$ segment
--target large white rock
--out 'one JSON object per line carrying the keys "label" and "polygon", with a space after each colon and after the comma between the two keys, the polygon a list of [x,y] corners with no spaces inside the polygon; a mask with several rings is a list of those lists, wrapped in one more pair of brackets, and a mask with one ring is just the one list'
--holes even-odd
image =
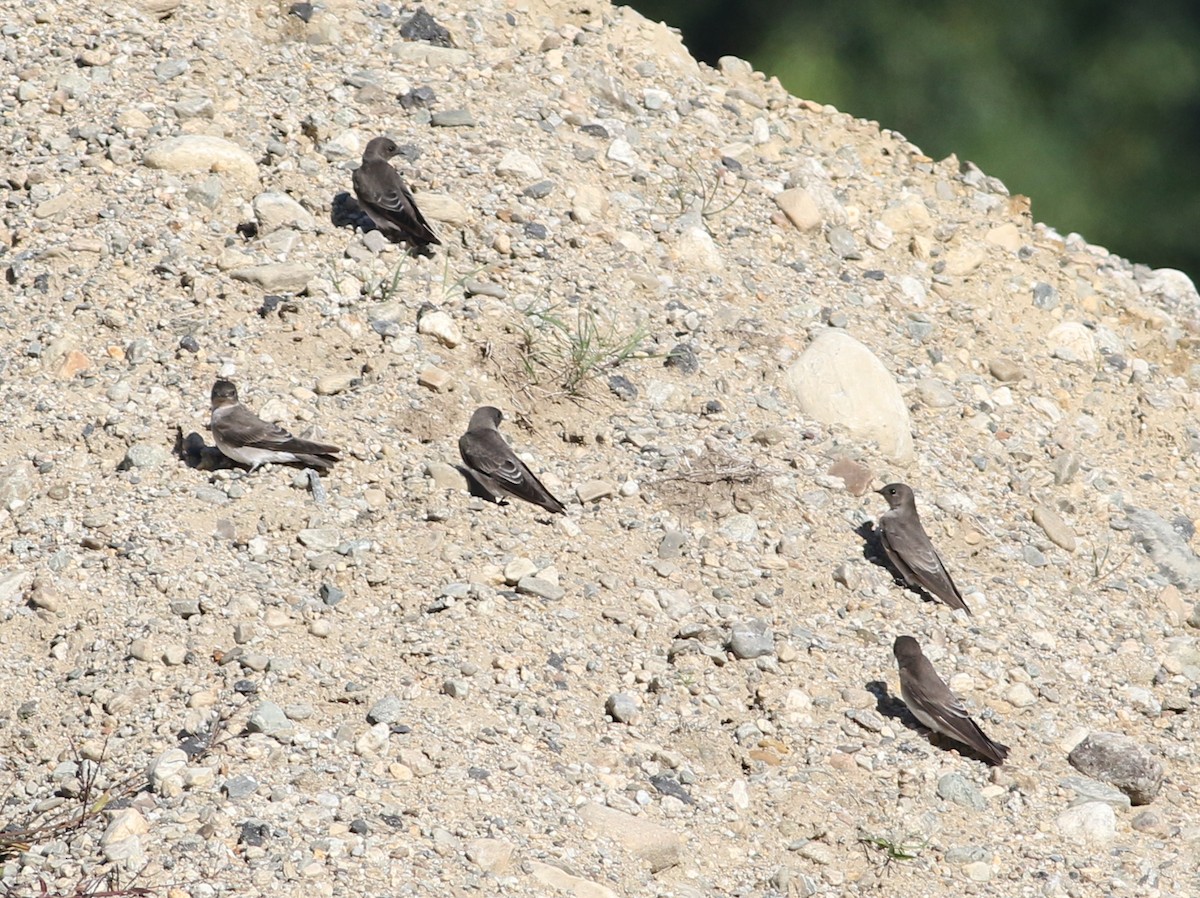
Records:
{"label": "large white rock", "polygon": [[831,329],[822,332],[786,372],[785,381],[804,414],[828,425],[841,425],[857,438],[876,442],[884,455],[897,464],[907,464],[913,459],[913,442],[908,408],[893,377],[869,349],[844,331]]}
{"label": "large white rock", "polygon": [[188,173],[201,173],[208,172],[227,173],[244,183],[256,183],[259,177],[257,166],[250,154],[232,142],[216,137],[204,135],[187,135],[166,139],[147,151],[143,159],[144,164],[151,168]]}

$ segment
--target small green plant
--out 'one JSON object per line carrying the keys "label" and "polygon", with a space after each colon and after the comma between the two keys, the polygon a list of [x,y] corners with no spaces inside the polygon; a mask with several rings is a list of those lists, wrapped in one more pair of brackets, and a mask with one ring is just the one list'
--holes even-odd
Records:
{"label": "small green plant", "polygon": [[868,857],[875,865],[878,874],[889,870],[890,865],[894,862],[915,860],[928,843],[930,838],[926,837],[917,843],[907,841],[907,836],[896,839],[860,831],[858,839]]}
{"label": "small green plant", "polygon": [[592,379],[634,357],[648,357],[642,348],[649,332],[643,323],[630,332],[622,332],[615,322],[589,306],[579,304],[564,313],[556,306],[542,309],[532,305],[523,310],[523,319],[518,325],[520,336],[519,352],[525,376],[531,384],[539,386],[551,382],[566,395],[577,398]]}
{"label": "small green plant", "polygon": [[747,182],[743,178],[736,193],[730,198],[722,197],[726,192],[723,166],[715,166],[711,177],[707,178],[698,166],[690,159],[675,168],[675,178],[666,195],[677,208],[651,210],[653,214],[682,216],[691,212],[698,213],[702,222],[720,215],[729,209],[739,201],[746,190]]}
{"label": "small green plant", "polygon": [[390,277],[382,277],[372,287],[368,296],[368,300],[377,300],[381,302],[388,302],[396,292],[403,275],[407,272],[410,259],[408,255],[402,254],[392,271]]}

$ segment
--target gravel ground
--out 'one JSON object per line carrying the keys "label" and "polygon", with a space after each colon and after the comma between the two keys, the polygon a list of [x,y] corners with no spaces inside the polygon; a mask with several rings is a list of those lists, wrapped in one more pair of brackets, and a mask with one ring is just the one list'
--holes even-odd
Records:
{"label": "gravel ground", "polygon": [[[419,10],[338,0],[320,6],[162,0],[110,5],[18,2],[1,28],[0,145],[8,190],[0,223],[0,548],[0,759],[3,884],[18,895],[138,885],[166,895],[789,895],[1177,896],[1199,894],[1196,729],[1200,564],[1196,554],[1200,299],[1183,274],[1146,269],[1034,222],[1030,202],[960,159],[931,160],[899,134],[789,94],[736,58],[698,66],[669,29],[604,3],[433,3]],[[250,408],[296,433],[343,446],[343,461],[325,478],[278,466],[249,473],[220,463],[207,430],[209,389],[217,376],[233,378]],[[871,526],[887,506],[871,490],[896,479],[913,485],[926,528],[974,612],[969,618],[906,589],[881,562]],[[989,735],[1013,749],[999,769],[928,735],[902,707],[891,645],[910,633]],[[349,181],[367,140],[381,133],[403,146],[396,162],[444,245],[419,257],[363,229]],[[458,469],[457,440],[479,404],[505,409],[503,431],[568,514],[472,497]]]}

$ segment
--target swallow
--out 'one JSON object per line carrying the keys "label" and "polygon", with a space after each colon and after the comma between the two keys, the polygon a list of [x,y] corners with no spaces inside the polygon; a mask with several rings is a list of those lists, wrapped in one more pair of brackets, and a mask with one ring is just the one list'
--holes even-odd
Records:
{"label": "swallow", "polygon": [[459,440],[460,455],[466,467],[475,480],[496,498],[505,495],[515,497],[539,506],[552,513],[565,513],[565,508],[515,454],[498,431],[497,426],[503,417],[500,410],[491,406],[482,406],[473,413],[467,431]]}
{"label": "swallow", "polygon": [[1009,748],[988,738],[968,714],[957,697],[938,675],[914,638],[900,635],[895,641],[893,651],[899,665],[901,695],[909,710],[920,723],[934,731],[969,747],[993,765],[1000,766],[1007,757]]}
{"label": "swallow", "polygon": [[912,489],[904,483],[891,483],[876,491],[886,499],[890,508],[880,516],[878,523],[881,543],[889,560],[910,587],[921,589],[953,608],[971,613],[920,522]]}
{"label": "swallow", "polygon": [[360,166],[352,174],[353,186],[360,205],[382,233],[394,242],[405,241],[418,248],[441,243],[417,207],[412,193],[388,160],[399,152],[399,148],[393,140],[385,136],[373,138],[366,146]]}
{"label": "swallow", "polygon": [[265,463],[298,464],[324,471],[330,469],[338,460],[339,447],[297,438],[277,425],[263,420],[239,402],[236,386],[228,380],[218,379],[214,384],[211,395],[211,420],[210,425],[214,440],[221,453],[231,460],[250,467],[251,473]]}

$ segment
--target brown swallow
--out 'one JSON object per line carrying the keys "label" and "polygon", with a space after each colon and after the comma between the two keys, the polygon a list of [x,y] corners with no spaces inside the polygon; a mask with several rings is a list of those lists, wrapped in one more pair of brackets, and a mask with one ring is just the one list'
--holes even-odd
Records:
{"label": "brown swallow", "polygon": [[515,454],[496,428],[503,416],[499,408],[484,406],[476,410],[471,417],[467,431],[459,440],[460,455],[470,474],[494,497],[505,495],[515,497],[539,506],[553,513],[565,513],[565,508]]}
{"label": "brown swallow", "polygon": [[899,665],[901,695],[909,710],[920,723],[932,730],[969,747],[993,765],[1000,766],[1009,754],[1009,748],[988,738],[969,715],[955,695],[938,675],[914,638],[900,635],[895,641],[893,651]]}
{"label": "brown swallow", "polygon": [[385,136],[373,138],[366,146],[361,165],[352,174],[353,186],[360,205],[382,233],[394,242],[405,241],[419,248],[441,242],[418,209],[412,193],[388,160],[399,152],[399,148],[393,140]]}
{"label": "brown swallow", "polygon": [[223,455],[236,462],[250,466],[251,473],[264,463],[299,464],[320,470],[329,470],[338,459],[337,455],[341,450],[336,446],[297,438],[277,425],[263,420],[239,402],[236,386],[228,380],[218,379],[214,384],[211,395],[211,429],[215,443]]}
{"label": "brown swallow", "polygon": [[891,483],[876,491],[886,499],[890,508],[880,516],[878,523],[881,543],[889,560],[909,586],[921,589],[953,608],[971,613],[920,522],[912,489],[904,483]]}

